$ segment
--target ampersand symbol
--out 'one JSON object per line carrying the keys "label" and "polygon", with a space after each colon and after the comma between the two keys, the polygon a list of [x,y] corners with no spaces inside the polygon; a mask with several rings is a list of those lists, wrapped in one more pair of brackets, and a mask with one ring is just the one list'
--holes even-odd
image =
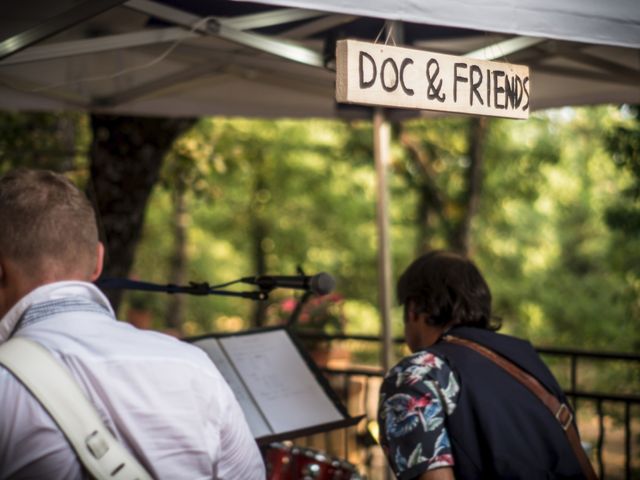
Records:
{"label": "ampersand symbol", "polygon": [[439,71],[440,71],[439,64],[437,60],[432,58],[427,63],[426,70],[426,74],[428,82],[427,97],[430,100],[436,99],[440,102],[444,102],[446,97],[445,94],[439,94],[442,88],[443,80],[439,78],[439,82],[436,86],[435,83],[438,79]]}

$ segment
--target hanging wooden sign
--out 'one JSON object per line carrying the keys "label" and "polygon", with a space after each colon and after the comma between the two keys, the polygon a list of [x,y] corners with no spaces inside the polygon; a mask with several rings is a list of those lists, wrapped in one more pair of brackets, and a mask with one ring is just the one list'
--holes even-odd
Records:
{"label": "hanging wooden sign", "polygon": [[337,102],[408,108],[525,119],[529,116],[531,86],[528,66],[480,60],[419,50],[352,40],[337,41],[336,58],[336,98]]}

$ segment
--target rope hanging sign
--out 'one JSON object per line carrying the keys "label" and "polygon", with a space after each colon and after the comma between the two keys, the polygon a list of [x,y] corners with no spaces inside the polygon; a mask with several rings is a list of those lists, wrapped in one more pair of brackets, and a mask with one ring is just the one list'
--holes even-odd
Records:
{"label": "rope hanging sign", "polygon": [[336,98],[337,102],[428,110],[522,119],[528,119],[531,89],[528,66],[474,59],[394,46],[351,40],[337,41],[336,54]]}

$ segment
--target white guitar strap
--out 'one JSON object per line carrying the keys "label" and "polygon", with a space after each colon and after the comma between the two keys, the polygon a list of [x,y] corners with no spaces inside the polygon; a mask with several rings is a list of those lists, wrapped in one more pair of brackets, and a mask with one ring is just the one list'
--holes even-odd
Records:
{"label": "white guitar strap", "polygon": [[101,480],[148,480],[152,478],[133,456],[120,444],[102,422],[97,412],[70,374],[46,349],[37,343],[23,338],[14,338],[0,345],[0,362],[19,379],[48,412],[64,434],[87,471],[95,478]]}

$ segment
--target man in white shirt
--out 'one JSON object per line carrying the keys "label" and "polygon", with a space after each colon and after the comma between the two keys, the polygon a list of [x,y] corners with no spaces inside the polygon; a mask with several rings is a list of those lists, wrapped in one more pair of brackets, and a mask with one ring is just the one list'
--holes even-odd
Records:
{"label": "man in white shirt", "polygon": [[[197,348],[163,334],[139,330],[126,323],[117,321],[107,299],[92,283],[101,273],[104,250],[98,239],[93,209],[84,195],[61,175],[46,171],[16,170],[0,178],[0,345],[13,336],[28,338],[44,346],[68,369],[113,434],[140,462],[155,479],[203,479],[264,480],[265,472],[261,456],[237,401],[225,381],[206,355]],[[87,477],[74,452],[54,422],[28,390],[0,365],[0,479],[78,479]]]}

